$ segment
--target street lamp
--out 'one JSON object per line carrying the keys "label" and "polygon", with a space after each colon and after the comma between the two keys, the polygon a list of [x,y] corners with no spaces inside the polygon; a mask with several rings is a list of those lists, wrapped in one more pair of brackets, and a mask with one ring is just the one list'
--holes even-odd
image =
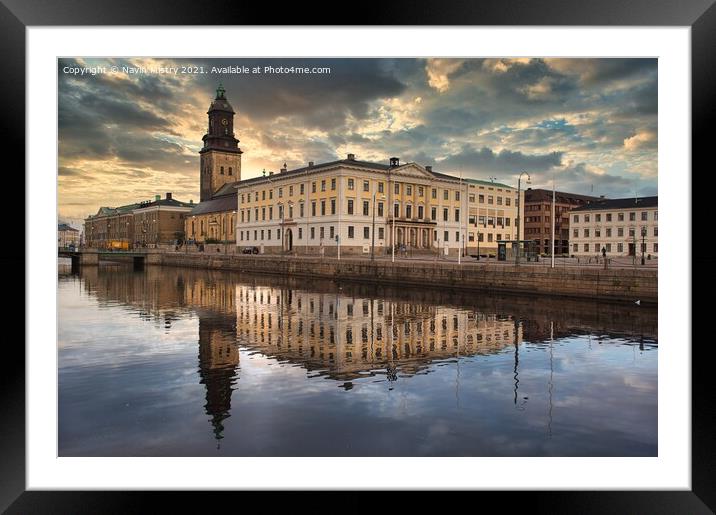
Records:
{"label": "street lamp", "polygon": [[521,183],[521,179],[522,175],[527,175],[527,184],[531,184],[531,179],[529,173],[522,171],[518,178],[518,184],[517,207],[517,221],[516,225],[517,237],[516,235],[517,240],[516,265],[519,264],[520,248],[520,212],[521,204],[520,199]]}
{"label": "street lamp", "polygon": [[[375,234],[375,210],[376,198],[377,192],[374,192],[373,197],[372,223],[371,238],[372,238],[371,249],[371,261],[374,261],[374,256]],[[381,201],[385,200],[385,196],[380,198]]]}
{"label": "street lamp", "polygon": [[642,252],[641,263],[643,267],[645,264],[644,251],[645,253],[645,239],[647,232],[646,226],[641,228],[642,244]]}

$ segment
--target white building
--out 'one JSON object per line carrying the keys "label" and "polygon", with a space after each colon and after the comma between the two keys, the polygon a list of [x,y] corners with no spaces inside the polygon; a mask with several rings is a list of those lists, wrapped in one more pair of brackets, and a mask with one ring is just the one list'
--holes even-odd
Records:
{"label": "white building", "polygon": [[643,251],[644,256],[658,257],[658,196],[651,197],[612,199],[596,201],[572,210],[570,214],[570,251],[573,256],[601,256],[603,247],[608,256],[633,256],[640,257]]}

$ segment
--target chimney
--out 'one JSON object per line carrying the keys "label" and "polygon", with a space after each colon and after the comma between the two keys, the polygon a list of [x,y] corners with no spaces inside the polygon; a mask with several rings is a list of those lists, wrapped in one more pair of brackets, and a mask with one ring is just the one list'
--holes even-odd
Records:
{"label": "chimney", "polygon": [[157,194],[156,196],[155,194],[155,201],[159,201],[161,197],[161,196]]}
{"label": "chimney", "polygon": [[283,173],[287,171],[287,165],[288,164],[284,163],[282,168],[280,169],[280,173]]}
{"label": "chimney", "polygon": [[399,165],[399,158],[397,157],[391,157],[390,160],[390,167],[398,167]]}
{"label": "chimney", "polygon": [[425,165],[425,169],[429,172],[432,172],[432,167],[431,165],[427,165],[426,167]]}
{"label": "chimney", "polygon": [[272,176],[273,175],[273,171],[269,171],[269,176]]}
{"label": "chimney", "polygon": [[355,161],[355,154],[350,153],[348,154],[347,155],[347,160]]}
{"label": "chimney", "polygon": [[171,200],[172,198],[172,194],[171,192],[167,192],[166,194],[166,198],[167,200]]}
{"label": "chimney", "polygon": [[309,161],[308,164],[308,168],[312,168],[314,165],[314,161]]}
{"label": "chimney", "polygon": [[193,204],[193,199],[190,199],[189,204]]}

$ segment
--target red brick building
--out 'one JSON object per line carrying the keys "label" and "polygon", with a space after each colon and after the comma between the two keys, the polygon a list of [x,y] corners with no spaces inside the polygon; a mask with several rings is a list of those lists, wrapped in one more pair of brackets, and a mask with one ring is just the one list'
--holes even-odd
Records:
{"label": "red brick building", "polygon": [[[552,190],[528,188],[525,192],[524,201],[524,240],[539,240],[538,249],[541,254],[551,254],[552,214],[552,200],[553,194]],[[569,213],[572,209],[585,205],[589,202],[601,200],[597,197],[568,193],[556,191],[555,196],[555,255],[569,255]]]}

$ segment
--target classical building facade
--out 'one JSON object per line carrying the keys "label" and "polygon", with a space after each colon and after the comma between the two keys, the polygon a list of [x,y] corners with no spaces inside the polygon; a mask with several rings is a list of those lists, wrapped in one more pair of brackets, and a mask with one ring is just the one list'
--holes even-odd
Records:
{"label": "classical building facade", "polygon": [[[553,192],[546,189],[533,189],[529,188],[525,191],[524,202],[524,238],[538,241],[538,251],[543,254],[551,254],[552,225],[551,221]],[[555,255],[566,255],[570,254],[569,243],[570,236],[569,229],[569,214],[571,210],[591,202],[599,201],[601,198],[556,191],[555,195],[555,245],[554,249]]]}
{"label": "classical building facade", "polygon": [[137,246],[158,245],[168,245],[184,238],[184,218],[193,208],[196,204],[183,202],[173,199],[171,193],[167,193],[163,200],[158,194],[153,201],[147,201],[116,207],[101,207],[96,214],[88,217],[84,223],[85,246],[92,248],[98,248],[129,249]]}
{"label": "classical building facade", "polygon": [[207,132],[203,137],[203,146],[200,152],[200,201],[189,214],[185,222],[185,231],[187,240],[198,243],[211,242],[236,242],[235,227],[236,223],[237,195],[236,185],[241,177],[241,150],[238,146],[239,140],[235,137],[234,128],[235,111],[226,97],[224,88],[220,85],[216,93],[216,97],[211,103],[207,112],[208,118]]}
{"label": "classical building facade", "polygon": [[631,256],[640,257],[643,251],[645,256],[658,257],[658,196],[652,197],[612,199],[595,201],[575,209],[570,213],[571,221],[571,254],[578,256],[587,256],[592,257],[601,256],[602,248],[606,250],[608,256]]}
{"label": "classical building facade", "polygon": [[416,163],[401,164],[395,156],[385,164],[358,160],[352,153],[346,159],[318,164],[310,163],[305,167],[289,170],[284,166],[280,172],[238,182],[237,246],[258,246],[262,252],[287,252],[332,255],[344,254],[381,255],[391,252],[394,244],[397,252],[456,256],[458,252],[467,253],[480,237],[495,250],[498,239],[514,236],[514,220],[516,216],[516,191],[505,185],[469,180],[433,171],[430,166],[424,167]]}
{"label": "classical building facade", "polygon": [[76,229],[68,225],[63,223],[64,224],[58,224],[58,248],[65,248],[71,245],[77,247],[78,247],[80,242],[79,231]]}

